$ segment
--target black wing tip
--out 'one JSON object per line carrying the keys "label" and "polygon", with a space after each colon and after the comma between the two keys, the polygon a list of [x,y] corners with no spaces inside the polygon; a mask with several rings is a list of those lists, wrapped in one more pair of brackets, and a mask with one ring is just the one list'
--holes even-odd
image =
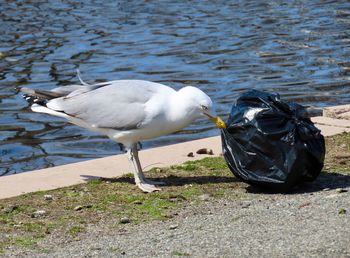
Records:
{"label": "black wing tip", "polygon": [[27,94],[23,94],[23,96],[22,96],[28,103],[32,105],[32,104],[36,104],[44,106],[46,106],[47,102],[47,100],[39,98],[35,96]]}

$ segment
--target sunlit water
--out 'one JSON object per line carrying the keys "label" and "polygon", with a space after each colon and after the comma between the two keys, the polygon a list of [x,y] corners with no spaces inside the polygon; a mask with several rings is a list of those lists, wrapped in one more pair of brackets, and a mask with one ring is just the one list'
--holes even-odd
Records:
{"label": "sunlit water", "polygon": [[[0,175],[15,173],[98,157],[120,153],[120,147],[106,138],[69,124],[60,119],[42,114],[34,114],[29,110],[26,102],[12,89],[18,85],[33,88],[48,89],[77,82],[76,69],[80,68],[84,80],[91,83],[119,79],[141,79],[164,83],[177,89],[189,84],[200,88],[209,94],[216,104],[218,113],[226,117],[234,100],[241,92],[251,88],[278,92],[286,99],[306,105],[323,106],[350,103],[350,3],[346,1],[180,1],[87,1],[48,1],[7,1],[1,0],[0,5],[0,155]],[[215,135],[219,133],[209,122],[203,119],[176,134],[145,142],[143,148],[158,146]]]}

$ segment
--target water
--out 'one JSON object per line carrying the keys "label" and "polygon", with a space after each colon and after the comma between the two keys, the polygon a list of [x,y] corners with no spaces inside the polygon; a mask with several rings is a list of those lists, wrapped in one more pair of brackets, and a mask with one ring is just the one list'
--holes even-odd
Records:
{"label": "water", "polygon": [[[80,68],[84,80],[91,83],[119,79],[141,79],[164,83],[178,89],[187,84],[199,87],[210,95],[216,104],[218,113],[225,117],[229,112],[231,103],[239,93],[251,88],[279,92],[284,98],[307,105],[322,106],[350,103],[350,3],[346,1],[180,1],[102,1],[89,0],[83,1],[30,0],[26,1],[0,0],[0,156],[0,175],[5,175],[120,153],[119,146],[102,136],[88,132],[54,117],[30,112],[25,101],[12,90],[18,85],[33,88],[48,89],[77,82],[76,69]],[[215,135],[219,133],[209,122],[203,119],[181,132],[144,143],[143,148],[158,146]]]}

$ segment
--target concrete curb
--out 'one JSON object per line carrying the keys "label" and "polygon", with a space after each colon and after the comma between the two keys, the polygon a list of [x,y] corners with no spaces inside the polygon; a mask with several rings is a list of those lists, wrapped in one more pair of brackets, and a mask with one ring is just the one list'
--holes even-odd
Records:
{"label": "concrete curb", "polygon": [[[13,175],[0,177],[0,199],[8,198],[31,192],[55,189],[62,187],[69,186],[85,182],[91,179],[103,177],[108,178],[117,177],[130,172],[130,167],[126,155],[116,155],[111,157],[102,158],[39,170]],[[201,159],[209,155],[199,155],[195,152],[201,148],[209,148],[213,150],[214,156],[218,156],[222,153],[221,146],[221,138],[218,136],[177,144],[156,148],[140,151],[140,157],[142,164],[147,170],[156,167],[164,167],[182,163],[191,160]],[[318,116],[311,119],[321,131],[324,136],[330,136],[344,132],[350,132],[350,121],[346,119],[341,119],[331,118],[324,116]],[[332,112],[340,115],[350,110],[350,105],[343,105],[338,107],[331,107]],[[186,156],[189,152],[193,152],[195,156],[191,157]],[[324,115],[329,114],[324,111]]]}
{"label": "concrete curb", "polygon": [[[103,177],[108,178],[121,176],[130,172],[130,165],[126,155],[118,155],[65,165],[49,168],[18,174],[0,177],[0,199],[3,199],[31,192],[49,190],[81,183],[85,182],[91,179]],[[142,166],[147,170],[156,167],[164,167],[182,163],[191,160],[196,160],[211,156],[219,156],[221,153],[221,141],[219,136],[207,138],[193,141],[140,151],[139,154]],[[196,151],[202,148],[209,148],[213,150],[214,155],[196,154]],[[194,157],[187,157],[189,152],[194,152]]]}

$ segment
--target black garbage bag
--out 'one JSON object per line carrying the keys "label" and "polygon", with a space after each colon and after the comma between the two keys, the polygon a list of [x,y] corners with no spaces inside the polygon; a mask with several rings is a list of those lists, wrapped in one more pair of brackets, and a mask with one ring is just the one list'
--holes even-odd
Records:
{"label": "black garbage bag", "polygon": [[291,190],[294,186],[302,182],[309,181],[313,181],[320,173],[324,163],[325,149],[324,137],[311,121],[306,115],[306,111],[304,107],[295,103],[288,103],[281,100],[279,94],[273,94],[252,90],[241,95],[233,106],[227,122],[227,128],[221,131],[223,153],[228,166],[235,176],[252,185],[259,186],[272,191],[286,192]]}

